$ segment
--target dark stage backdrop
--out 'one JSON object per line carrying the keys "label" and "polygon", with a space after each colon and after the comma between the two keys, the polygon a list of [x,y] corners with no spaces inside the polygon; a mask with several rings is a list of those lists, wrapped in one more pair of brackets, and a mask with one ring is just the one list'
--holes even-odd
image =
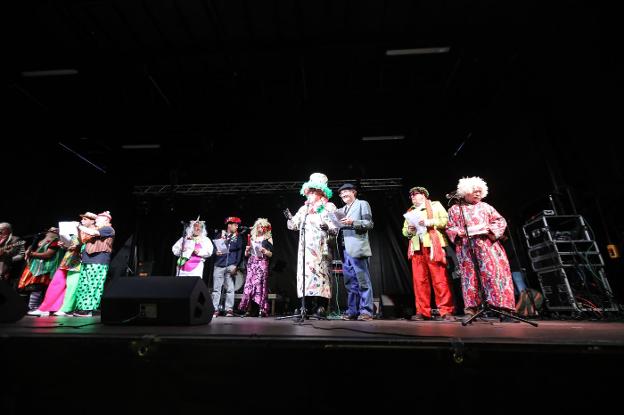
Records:
{"label": "dark stage backdrop", "polygon": [[[296,277],[298,232],[288,230],[282,211],[287,207],[294,213],[302,204],[304,200],[299,194],[212,196],[178,196],[174,198],[155,197],[138,200],[136,239],[137,259],[147,263],[152,262],[152,275],[174,275],[175,260],[170,248],[182,234],[181,221],[188,221],[200,215],[205,222],[210,234],[224,228],[224,218],[234,215],[241,217],[245,226],[252,226],[257,217],[266,217],[272,223],[275,251],[271,263],[269,285],[271,293],[280,294],[291,299],[291,304],[296,304]],[[370,233],[373,256],[371,260],[371,274],[375,297],[385,294],[397,294],[407,297],[412,295],[411,273],[407,259],[407,240],[402,236],[403,214],[409,206],[407,198],[403,191],[392,190],[361,193],[360,198],[370,202],[373,212],[374,228]],[[204,273],[205,282],[211,285],[214,257],[207,261]],[[332,200],[340,208],[342,204],[335,196]],[[341,280],[338,290],[344,291]]]}

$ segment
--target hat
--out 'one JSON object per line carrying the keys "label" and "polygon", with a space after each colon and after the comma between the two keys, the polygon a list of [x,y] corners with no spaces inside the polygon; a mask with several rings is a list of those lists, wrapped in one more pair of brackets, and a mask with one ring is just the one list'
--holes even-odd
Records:
{"label": "hat", "polygon": [[338,189],[338,193],[342,192],[344,190],[352,190],[356,191],[357,190],[356,186],[350,183],[345,183]]}
{"label": "hat", "polygon": [[99,216],[107,217],[109,221],[112,221],[112,217],[109,211],[105,211],[98,214],[96,215]]}
{"label": "hat", "polygon": [[59,229],[55,227],[51,227],[45,232],[50,233],[54,233],[58,235],[59,233]]}
{"label": "hat", "polygon": [[94,220],[96,219],[97,215],[91,212],[86,212],[78,216],[83,217]]}
{"label": "hat", "polygon": [[236,223],[240,225],[241,223],[241,219],[237,217],[233,216],[229,216],[231,217],[226,218],[225,223],[228,224],[232,223]]}
{"label": "hat", "polygon": [[429,193],[427,189],[423,187],[417,186],[416,187],[412,187],[409,191],[409,194],[418,193],[422,194],[427,198],[429,198]]}
{"label": "hat", "polygon": [[333,191],[327,186],[328,180],[327,176],[321,173],[312,173],[310,177],[309,181],[303,184],[301,189],[300,194],[304,196],[307,195],[309,189],[317,189],[322,191],[329,200],[333,196]]}

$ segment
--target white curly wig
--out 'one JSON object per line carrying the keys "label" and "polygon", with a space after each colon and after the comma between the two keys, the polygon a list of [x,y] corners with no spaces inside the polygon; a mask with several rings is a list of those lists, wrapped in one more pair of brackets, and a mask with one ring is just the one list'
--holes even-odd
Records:
{"label": "white curly wig", "polygon": [[464,197],[465,195],[473,192],[476,188],[481,189],[482,193],[481,198],[485,198],[488,194],[488,187],[486,182],[480,177],[475,176],[473,177],[466,177],[459,180],[457,187],[457,193],[460,197]]}

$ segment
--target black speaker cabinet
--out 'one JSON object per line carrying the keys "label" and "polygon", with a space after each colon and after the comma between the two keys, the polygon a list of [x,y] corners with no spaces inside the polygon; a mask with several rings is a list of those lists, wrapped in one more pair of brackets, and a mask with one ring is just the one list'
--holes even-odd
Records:
{"label": "black speaker cabinet", "polygon": [[380,300],[381,314],[383,318],[393,319],[398,318],[408,318],[415,313],[414,297],[409,294],[380,294]]}
{"label": "black speaker cabinet", "polygon": [[214,310],[209,290],[200,277],[121,277],[112,281],[104,291],[101,304],[101,321],[105,324],[161,325],[194,325],[210,323]]}
{"label": "black speaker cabinet", "polygon": [[11,323],[16,322],[22,318],[27,312],[27,304],[26,300],[19,296],[10,284],[4,281],[0,281],[0,323]]}

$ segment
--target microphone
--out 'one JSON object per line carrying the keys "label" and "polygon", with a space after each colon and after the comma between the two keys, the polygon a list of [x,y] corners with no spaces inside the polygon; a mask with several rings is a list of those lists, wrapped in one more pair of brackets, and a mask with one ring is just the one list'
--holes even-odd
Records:
{"label": "microphone", "polygon": [[293,218],[292,214],[288,208],[287,207],[284,211],[283,209],[283,213],[285,217],[285,218],[289,220]]}
{"label": "microphone", "polygon": [[451,192],[446,194],[445,197],[450,200],[453,199],[459,199],[460,197],[457,191],[453,191]]}

